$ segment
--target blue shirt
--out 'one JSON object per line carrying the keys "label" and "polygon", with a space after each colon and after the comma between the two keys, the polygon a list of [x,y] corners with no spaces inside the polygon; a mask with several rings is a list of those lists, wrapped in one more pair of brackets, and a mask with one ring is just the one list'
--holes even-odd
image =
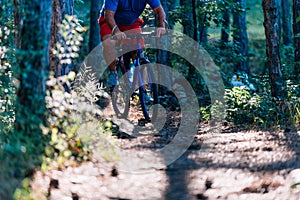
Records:
{"label": "blue shirt", "polygon": [[101,12],[101,16],[104,16],[104,11],[106,10],[110,10],[115,12],[115,16],[114,17],[117,24],[125,25],[126,26],[130,25],[138,19],[144,10],[146,6],[147,2],[151,7],[152,9],[156,8],[161,5],[160,0],[104,0],[104,3]]}

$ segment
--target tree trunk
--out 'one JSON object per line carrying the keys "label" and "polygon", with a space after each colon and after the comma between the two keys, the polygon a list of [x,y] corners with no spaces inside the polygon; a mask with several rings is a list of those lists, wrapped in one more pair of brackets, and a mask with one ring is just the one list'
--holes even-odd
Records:
{"label": "tree trunk", "polygon": [[20,42],[21,36],[20,38],[21,27],[22,21],[21,23],[22,18],[21,13],[21,9],[20,4],[22,4],[22,0],[13,0],[14,8],[14,23],[15,27],[14,38],[15,41],[14,41],[17,48],[20,48],[21,46],[21,40]]}
{"label": "tree trunk", "polygon": [[229,42],[229,31],[230,19],[230,15],[229,10],[226,10],[223,14],[222,30],[221,31],[221,41],[222,43],[221,48],[224,49],[225,45],[225,44]]}
{"label": "tree trunk", "polygon": [[59,61],[57,57],[53,54],[52,50],[55,49],[56,49],[56,44],[59,39],[58,38],[58,33],[60,21],[60,7],[59,0],[53,0],[52,10],[53,12],[52,16],[51,31],[51,36],[50,51],[49,55],[50,59],[50,70],[54,72],[56,76],[57,74],[58,76],[58,71]]}
{"label": "tree trunk", "polygon": [[190,11],[193,9],[192,5],[192,1],[194,0],[180,0],[180,3],[183,9],[184,9],[183,12],[182,17],[183,33],[187,35],[192,38],[194,37],[194,28],[193,12]]}
{"label": "tree trunk", "polygon": [[283,98],[283,91],[282,82],[283,84],[282,76],[281,67],[279,39],[279,25],[280,21],[279,14],[279,8],[276,0],[263,0],[262,3],[264,14],[264,22],[266,41],[267,67],[268,65],[270,79],[271,89],[272,96],[279,99]]}
{"label": "tree trunk", "polygon": [[[164,95],[166,94],[167,90],[168,87],[169,91],[172,87],[172,74],[168,73],[171,71],[166,71],[165,69],[161,68],[159,68],[159,76],[156,78],[160,79],[158,81],[162,83],[166,83],[165,87],[159,87],[159,95],[163,96]],[[171,67],[170,56],[169,52],[167,51],[157,49],[157,62],[164,65]],[[162,5],[166,14],[166,18],[168,19],[168,15],[170,7],[168,7],[172,5],[169,0],[161,0]],[[164,43],[167,49],[169,45],[170,45],[167,38],[165,38],[166,40]]]}
{"label": "tree trunk", "polygon": [[283,44],[287,46],[292,44],[292,38],[291,15],[291,8],[290,10],[291,5],[289,0],[283,0],[281,1],[282,13],[282,27],[283,35],[282,33],[283,39]]}
{"label": "tree trunk", "polygon": [[197,10],[196,4],[196,0],[192,0],[192,8],[193,24],[193,28],[194,26],[193,33],[193,38],[195,41],[199,41],[198,26],[197,13],[196,8]]}
{"label": "tree trunk", "polygon": [[[196,19],[196,14],[195,10],[194,12],[192,11],[196,9],[194,8],[195,4],[194,0],[181,0],[180,3],[181,5],[184,9],[182,17],[183,31],[183,33],[190,37],[194,39],[197,35],[195,32],[197,28],[197,22],[193,21]],[[187,78],[190,83],[192,82],[195,75],[195,68],[192,66],[188,65],[188,76]],[[199,42],[198,38],[196,38],[196,41]],[[196,28],[195,26],[196,24]]]}
{"label": "tree trunk", "polygon": [[199,42],[202,44],[207,42],[208,40],[208,28],[205,26],[204,25],[201,29]]}
{"label": "tree trunk", "polygon": [[284,0],[276,0],[277,4],[277,8],[279,9],[278,12],[279,24],[278,23],[279,33],[279,42],[281,42],[282,34],[281,35],[282,29],[282,23],[281,25],[282,21],[281,23],[282,16],[281,9],[278,8],[280,8],[282,4],[282,1]]}
{"label": "tree trunk", "polygon": [[64,42],[60,40],[60,37],[58,32],[59,30],[59,26],[66,15],[73,15],[74,9],[73,11],[74,5],[74,0],[53,0],[52,12],[53,12],[52,18],[51,31],[51,37],[50,50],[51,48],[50,55],[50,70],[54,72],[56,77],[63,75],[68,72],[70,66],[62,66],[59,62],[58,58],[53,54],[52,50],[57,48],[56,47],[57,42]]}
{"label": "tree trunk", "polygon": [[300,0],[293,0],[293,25],[294,43],[294,47],[295,63],[296,61],[295,68],[295,75],[296,73],[299,77],[300,71],[300,35],[300,22],[298,19],[300,15],[299,16],[300,6]]}
{"label": "tree trunk", "polygon": [[[178,5],[179,7],[179,1],[177,0],[173,1],[175,0],[166,0],[166,5],[165,4],[164,9],[165,7],[168,9],[164,11],[166,11],[167,19],[168,17],[170,12],[172,12]],[[172,29],[174,28],[174,22],[172,21],[168,21],[169,24],[169,28]]]}
{"label": "tree trunk", "polygon": [[[207,18],[207,14],[205,13],[202,14],[202,16],[197,16],[200,14],[195,13],[194,15],[196,19],[200,17],[200,21],[195,24],[199,24],[196,27],[197,30],[196,30],[199,36],[198,36],[200,44],[201,43],[206,43],[208,40],[208,30],[206,26],[205,26]],[[194,10],[196,7],[203,8],[205,6],[205,2],[204,1],[200,1],[199,3],[199,7],[197,4],[193,5],[195,7]],[[198,41],[197,39],[196,41]]]}
{"label": "tree trunk", "polygon": [[239,71],[243,71],[247,73],[249,73],[250,72],[248,64],[248,40],[246,22],[246,0],[234,0],[235,3],[239,3],[242,7],[242,11],[238,11],[234,10],[233,15],[234,33],[233,39],[235,44],[237,45],[236,54],[240,55],[242,58],[238,60],[236,64],[235,65],[235,70]]}
{"label": "tree trunk", "polygon": [[89,51],[92,51],[95,47],[99,45],[101,41],[100,36],[100,27],[98,23],[99,13],[103,3],[103,0],[91,0],[90,17],[90,28],[89,45]]}
{"label": "tree trunk", "polygon": [[30,138],[33,146],[40,146],[41,141],[38,139],[42,137],[42,133],[40,129],[40,125],[45,123],[45,105],[46,83],[49,64],[49,46],[50,36],[51,8],[52,0],[34,0],[30,1],[24,1],[21,6],[24,18],[20,33],[21,37],[21,48],[18,55],[19,70],[19,77],[20,85],[17,91],[17,104],[16,115],[15,130],[18,132],[22,132],[22,136],[26,138]]}

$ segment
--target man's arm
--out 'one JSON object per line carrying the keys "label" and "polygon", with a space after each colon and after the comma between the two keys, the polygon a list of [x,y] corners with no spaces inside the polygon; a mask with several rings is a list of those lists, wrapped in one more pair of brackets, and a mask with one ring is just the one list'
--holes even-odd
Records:
{"label": "man's arm", "polygon": [[166,34],[165,20],[166,16],[166,15],[162,6],[158,6],[158,7],[153,9],[154,12],[156,17],[157,22],[157,26],[158,26],[156,35],[159,37],[162,35]]}
{"label": "man's arm", "polygon": [[164,21],[166,17],[166,15],[162,6],[158,6],[158,7],[152,10],[154,11],[157,21],[157,25],[158,27],[162,27],[165,28],[165,24]]}
{"label": "man's arm", "polygon": [[117,39],[121,39],[126,38],[126,37],[125,33],[121,32],[117,26],[117,25],[114,18],[115,12],[110,10],[105,10],[104,13],[104,17],[107,24],[110,28],[112,31],[112,35],[116,35]]}

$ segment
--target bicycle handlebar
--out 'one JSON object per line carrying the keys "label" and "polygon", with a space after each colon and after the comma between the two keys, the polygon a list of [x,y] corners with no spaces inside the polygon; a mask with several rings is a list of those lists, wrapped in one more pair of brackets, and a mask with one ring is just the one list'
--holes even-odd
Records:
{"label": "bicycle handlebar", "polygon": [[[135,34],[131,34],[125,36],[127,37],[121,40],[126,40],[139,39],[146,36],[148,37],[159,38],[154,31],[151,31],[147,32],[143,32]],[[117,40],[116,36],[114,35],[112,35],[111,38],[113,40]]]}

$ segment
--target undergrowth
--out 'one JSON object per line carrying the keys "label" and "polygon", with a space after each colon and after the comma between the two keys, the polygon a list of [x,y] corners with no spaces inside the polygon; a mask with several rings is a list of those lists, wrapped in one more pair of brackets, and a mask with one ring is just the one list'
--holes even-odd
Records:
{"label": "undergrowth", "polygon": [[[10,28],[1,25],[0,30],[0,119],[0,157],[1,161],[0,166],[0,198],[9,199],[41,199],[31,192],[30,185],[30,181],[36,170],[64,169],[70,166],[74,166],[81,162],[88,161],[96,155],[108,160],[118,160],[118,149],[112,136],[113,126],[109,120],[103,118],[103,114],[101,110],[94,105],[98,97],[105,97],[105,93],[98,86],[96,76],[85,67],[77,74],[71,72],[67,75],[57,78],[51,73],[48,78],[47,85],[46,105],[47,109],[46,114],[47,124],[40,127],[42,135],[36,138],[29,138],[14,130],[16,89],[18,86],[18,81],[14,74],[14,67],[18,67],[15,58],[15,49],[11,48],[9,41],[13,41],[13,33]],[[60,50],[65,50],[63,57],[58,57],[58,59],[68,62],[61,62],[61,64],[72,64],[68,58],[73,60],[78,57],[78,53],[80,46],[80,34],[68,35],[68,45]],[[80,83],[81,87],[74,88],[74,84],[78,78],[87,77],[88,81],[84,81]],[[73,23],[78,27],[78,22],[75,18],[66,17],[67,23]],[[34,140],[39,142],[38,151],[45,152],[41,154],[34,152],[37,148],[32,145]],[[63,29],[61,33],[70,32],[73,26],[69,26],[69,29]]]}

